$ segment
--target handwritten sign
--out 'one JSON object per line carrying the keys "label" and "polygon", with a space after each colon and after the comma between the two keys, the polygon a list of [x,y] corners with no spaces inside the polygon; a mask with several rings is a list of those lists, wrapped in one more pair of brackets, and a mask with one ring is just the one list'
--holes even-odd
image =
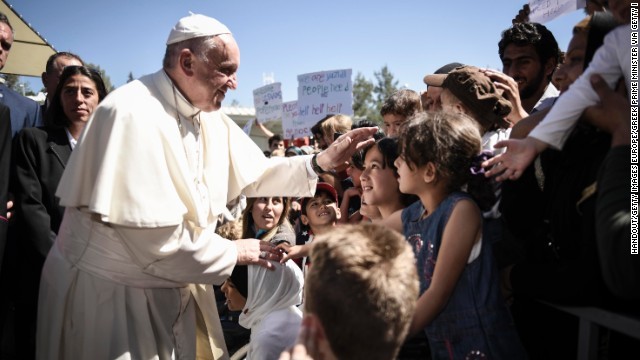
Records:
{"label": "handwritten sign", "polygon": [[256,116],[259,122],[263,123],[271,121],[280,121],[282,117],[282,98],[281,83],[272,83],[253,90],[254,100],[254,104],[256,112]]}
{"label": "handwritten sign", "polygon": [[531,0],[529,3],[530,10],[529,19],[530,22],[545,23],[550,21],[561,15],[569,13],[582,8],[586,7],[586,0]]}
{"label": "handwritten sign", "polygon": [[325,71],[298,75],[298,122],[301,127],[306,127],[310,129],[320,119],[329,114],[340,114],[353,115],[352,102],[353,104],[351,69]]}
{"label": "handwritten sign", "polygon": [[310,127],[305,124],[306,123],[300,121],[299,116],[299,110],[297,101],[290,101],[282,104],[282,124],[283,134],[284,138],[289,139],[301,138],[307,136],[311,136]]}

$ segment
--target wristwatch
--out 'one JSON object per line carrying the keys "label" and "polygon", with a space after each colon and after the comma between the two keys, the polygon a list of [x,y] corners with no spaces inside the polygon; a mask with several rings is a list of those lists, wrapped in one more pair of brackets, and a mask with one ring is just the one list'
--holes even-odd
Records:
{"label": "wristwatch", "polygon": [[327,171],[323,169],[318,165],[317,160],[317,154],[314,154],[311,160],[312,169],[319,175],[322,174],[327,173]]}

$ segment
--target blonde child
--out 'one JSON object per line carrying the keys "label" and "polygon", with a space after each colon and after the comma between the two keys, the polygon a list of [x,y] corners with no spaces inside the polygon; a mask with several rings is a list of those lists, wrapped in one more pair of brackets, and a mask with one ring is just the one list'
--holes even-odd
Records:
{"label": "blonde child", "polygon": [[[463,359],[468,357],[494,359],[521,359],[526,357],[517,335],[511,318],[500,293],[497,269],[493,260],[490,242],[482,240],[482,213],[472,196],[460,190],[465,184],[470,193],[475,194],[476,190],[491,191],[489,184],[472,182],[472,168],[481,149],[481,137],[476,123],[465,115],[454,113],[424,113],[416,116],[402,128],[399,137],[400,155],[395,163],[398,169],[400,191],[418,196],[421,200],[389,217],[385,222],[395,228],[401,228],[416,254],[421,293],[411,327],[411,334],[424,330],[429,340],[433,359]],[[475,176],[484,180],[482,173]]]}

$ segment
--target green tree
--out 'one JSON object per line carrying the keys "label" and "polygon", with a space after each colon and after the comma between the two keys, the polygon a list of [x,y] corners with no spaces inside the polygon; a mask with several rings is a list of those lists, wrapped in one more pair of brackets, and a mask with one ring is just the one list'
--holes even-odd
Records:
{"label": "green tree", "polygon": [[98,65],[91,63],[87,63],[86,66],[96,70],[97,71],[98,71],[101,76],[107,90],[109,92],[114,90],[114,88],[111,81],[109,76],[107,75],[105,70],[104,70]]}
{"label": "green tree", "polygon": [[129,83],[135,80],[135,79],[132,72],[130,71],[128,75],[128,78],[127,83]]}
{"label": "green tree", "polygon": [[398,81],[394,79],[393,75],[385,64],[380,71],[374,72],[375,81],[371,81],[367,79],[359,72],[356,76],[353,85],[353,104],[354,116],[359,118],[363,117],[382,125],[382,117],[380,114],[380,110],[385,99],[398,90]]}
{"label": "green tree", "polygon": [[373,72],[376,79],[376,84],[373,90],[376,96],[376,105],[377,113],[379,114],[381,108],[386,98],[390,96],[398,90],[398,81],[394,79],[393,75],[385,64],[379,72]]}
{"label": "green tree", "polygon": [[21,93],[21,89],[19,88],[20,78],[18,75],[12,74],[6,74],[4,75],[5,81],[5,85],[9,88],[14,90]]}

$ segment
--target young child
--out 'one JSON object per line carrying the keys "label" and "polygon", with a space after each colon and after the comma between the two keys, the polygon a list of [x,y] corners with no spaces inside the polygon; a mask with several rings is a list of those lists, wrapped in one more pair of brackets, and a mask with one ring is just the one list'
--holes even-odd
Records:
{"label": "young child", "polygon": [[408,89],[401,89],[394,93],[385,100],[381,108],[380,113],[383,116],[384,128],[386,135],[390,137],[397,136],[399,128],[405,121],[416,113],[422,110],[420,95],[415,91]]}
{"label": "young child", "polygon": [[338,206],[338,198],[336,190],[330,184],[319,182],[316,186],[315,195],[311,198],[303,198],[301,202],[301,212],[300,221],[304,226],[301,233],[296,236],[296,246],[288,247],[284,244],[278,246],[287,252],[287,256],[282,259],[283,263],[292,258],[297,259],[302,257],[301,267],[306,273],[307,258],[310,248],[309,244],[313,241],[314,237],[325,233],[335,227],[338,221],[341,217],[341,212]]}
{"label": "young child", "polygon": [[329,233],[318,237],[311,252],[313,264],[307,275],[305,290],[305,311],[303,323],[297,345],[289,352],[283,353],[279,359],[355,359],[382,360],[395,359],[407,333],[415,307],[415,300],[418,295],[418,282],[413,253],[403,237],[390,229],[375,224],[342,225]]}
{"label": "young child", "polygon": [[398,140],[394,137],[387,137],[377,141],[372,145],[363,150],[364,156],[364,169],[361,174],[360,178],[363,194],[363,201],[368,205],[377,207],[380,213],[382,219],[386,218],[396,211],[406,207],[417,200],[416,196],[401,193],[398,184],[398,176],[397,169],[394,162],[398,156]]}
{"label": "young child", "polygon": [[625,84],[630,90],[631,82],[631,48],[629,44],[631,33],[631,0],[609,0],[609,9],[616,19],[622,25],[612,31],[605,37],[603,45],[596,51],[592,61],[582,74],[562,96],[558,99],[542,122],[537,125],[525,139],[512,139],[499,142],[495,147],[507,147],[507,152],[485,162],[483,166],[492,169],[486,172],[486,176],[493,176],[498,174],[497,180],[518,179],[533,160],[539,154],[549,146],[558,149],[562,148],[580,116],[587,107],[595,105],[600,101],[590,82],[592,75],[600,73],[610,87],[614,88],[621,77],[624,77]]}
{"label": "young child", "polygon": [[301,303],[304,280],[300,269],[292,261],[288,261],[282,266],[275,266],[273,270],[269,270],[263,267],[254,265],[235,267],[230,278],[221,286],[227,300],[227,307],[234,311],[242,311],[239,317],[239,324],[245,328],[251,329],[250,341],[246,359],[251,360],[261,359],[268,360],[277,358],[280,353],[295,342],[302,318],[302,313],[296,306]]}
{"label": "young child", "polygon": [[516,333],[512,320],[501,296],[497,269],[493,260],[490,242],[482,240],[482,215],[472,196],[459,190],[466,184],[469,192],[475,193],[477,187],[471,185],[471,168],[481,148],[480,132],[474,121],[462,114],[441,112],[437,113],[421,113],[408,122],[401,130],[399,138],[400,155],[396,161],[398,170],[400,191],[418,196],[421,200],[388,218],[385,222],[395,228],[401,228],[416,254],[421,293],[411,327],[411,333],[425,331],[429,341],[433,359],[464,359],[468,357],[494,359],[521,359],[526,357]]}

